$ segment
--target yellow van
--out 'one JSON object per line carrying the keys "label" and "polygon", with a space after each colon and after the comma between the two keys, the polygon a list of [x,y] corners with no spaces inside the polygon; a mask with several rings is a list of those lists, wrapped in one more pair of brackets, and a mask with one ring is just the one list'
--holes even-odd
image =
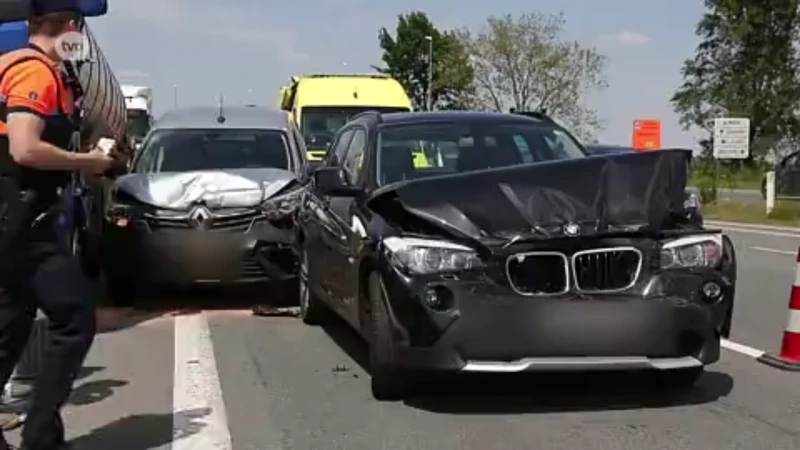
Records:
{"label": "yellow van", "polygon": [[[401,84],[396,80],[384,74],[309,74],[292,77],[289,84],[281,88],[279,100],[279,108],[289,112],[304,137],[308,152],[309,161],[322,160],[334,135],[353,115],[369,110],[384,112],[407,112],[412,110],[412,104]],[[415,155],[415,165],[419,167],[427,167],[428,163],[424,152],[420,150]]]}

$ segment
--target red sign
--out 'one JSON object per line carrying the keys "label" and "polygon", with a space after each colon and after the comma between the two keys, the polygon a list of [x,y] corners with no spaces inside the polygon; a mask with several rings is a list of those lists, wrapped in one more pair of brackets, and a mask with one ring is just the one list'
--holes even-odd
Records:
{"label": "red sign", "polygon": [[634,120],[633,125],[632,146],[635,150],[642,151],[657,150],[661,148],[661,120],[645,119]]}

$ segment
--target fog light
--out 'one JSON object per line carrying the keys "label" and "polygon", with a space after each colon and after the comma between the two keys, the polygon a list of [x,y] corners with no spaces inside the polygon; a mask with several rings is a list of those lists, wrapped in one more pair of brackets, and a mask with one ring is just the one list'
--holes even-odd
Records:
{"label": "fog light", "polygon": [[453,304],[453,295],[451,291],[444,286],[438,285],[440,286],[433,286],[426,288],[422,296],[422,299],[425,304],[432,309],[439,311],[444,311],[451,308]]}
{"label": "fog light", "polygon": [[702,293],[704,297],[707,301],[716,301],[720,297],[722,293],[722,289],[720,285],[715,282],[706,282],[702,287]]}

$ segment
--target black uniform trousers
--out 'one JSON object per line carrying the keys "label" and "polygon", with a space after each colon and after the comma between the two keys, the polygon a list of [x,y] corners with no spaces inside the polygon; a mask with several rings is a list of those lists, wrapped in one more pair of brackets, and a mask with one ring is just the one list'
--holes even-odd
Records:
{"label": "black uniform trousers", "polygon": [[60,239],[54,216],[49,214],[44,220],[20,227],[19,235],[6,244],[0,270],[0,386],[7,382],[27,343],[37,308],[44,312],[48,320],[48,342],[34,387],[32,401],[23,430],[23,450],[55,450],[63,447],[65,438],[60,410],[68,398],[75,380],[94,338],[96,327],[93,301],[90,294],[89,284],[77,261],[66,246],[65,240]]}

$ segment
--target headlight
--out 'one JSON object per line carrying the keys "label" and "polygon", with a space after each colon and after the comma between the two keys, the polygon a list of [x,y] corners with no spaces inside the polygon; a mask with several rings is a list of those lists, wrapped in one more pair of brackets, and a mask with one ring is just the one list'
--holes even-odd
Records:
{"label": "headlight", "polygon": [[662,269],[683,268],[706,267],[712,268],[715,267],[720,263],[722,256],[722,234],[710,235],[693,236],[681,238],[667,242],[663,245],[660,256],[661,262]]}
{"label": "headlight", "polygon": [[301,203],[302,199],[303,189],[295,189],[293,191],[265,200],[261,206],[262,210],[267,216],[276,215],[280,216],[288,214],[294,211]]}
{"label": "headlight", "polygon": [[478,268],[484,265],[475,251],[468,247],[451,242],[414,238],[390,237],[382,240],[392,263],[399,268],[415,274],[427,274],[459,271]]}

